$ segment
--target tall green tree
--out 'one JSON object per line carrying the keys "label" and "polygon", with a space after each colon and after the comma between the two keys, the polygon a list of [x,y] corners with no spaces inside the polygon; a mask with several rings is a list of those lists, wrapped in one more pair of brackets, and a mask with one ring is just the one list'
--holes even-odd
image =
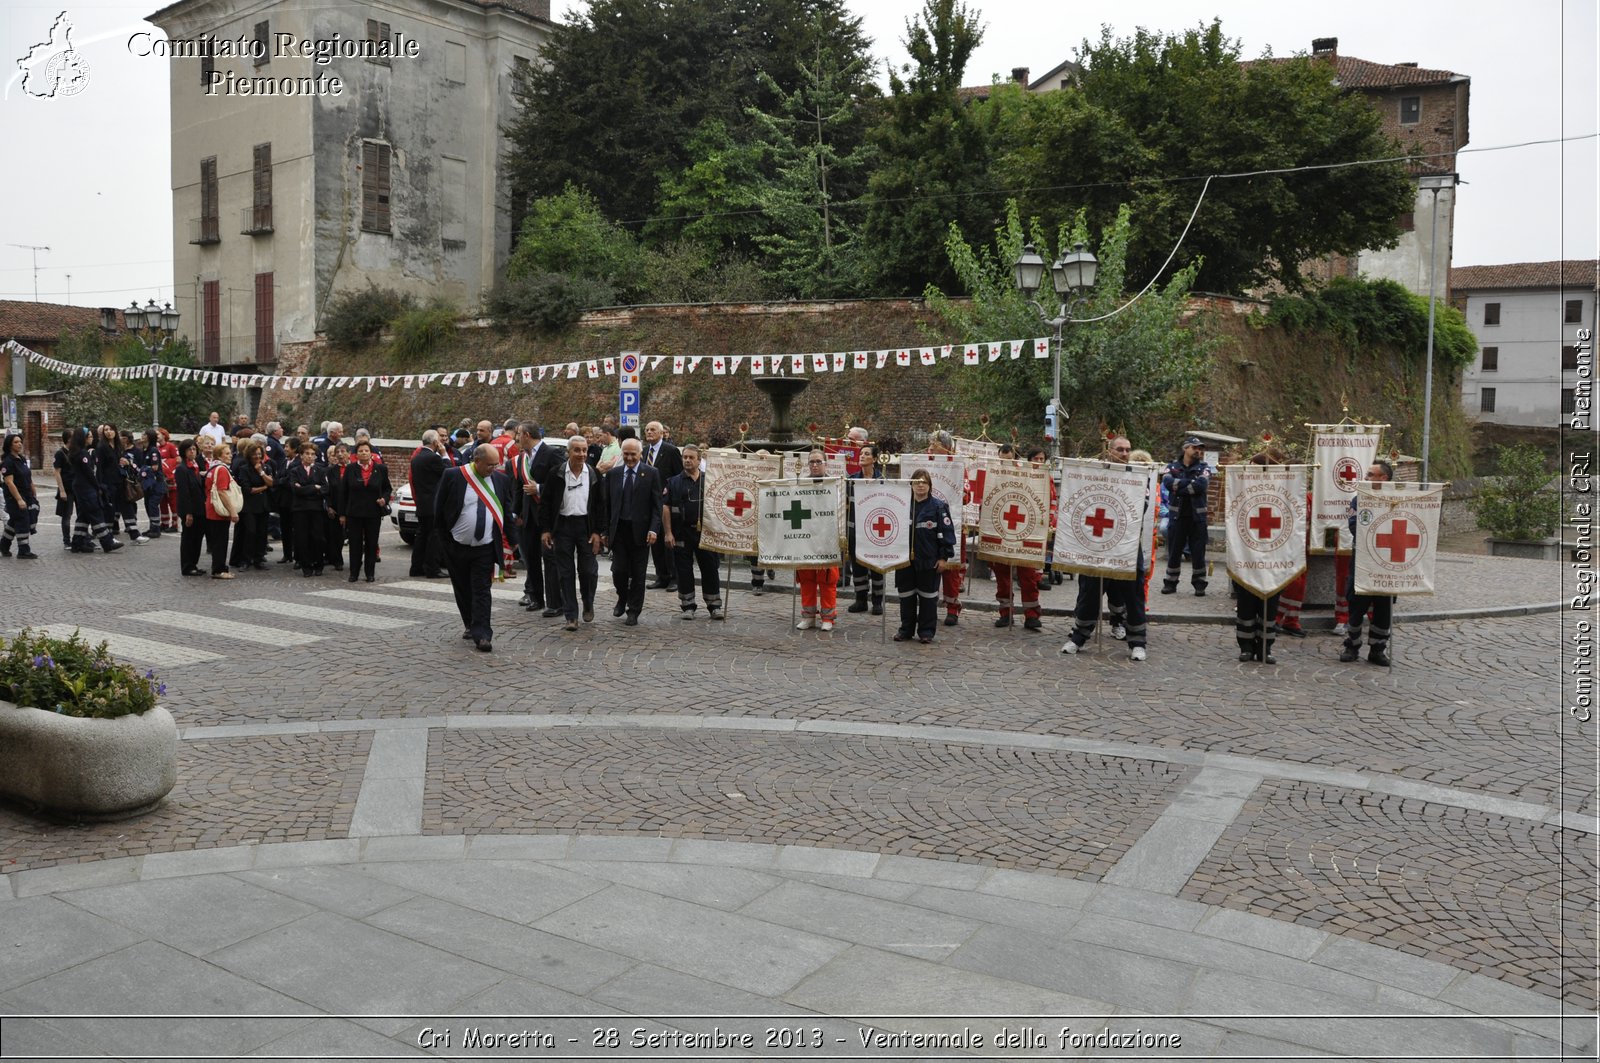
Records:
{"label": "tall green tree", "polygon": [[[658,214],[663,199],[661,183],[691,166],[694,134],[712,120],[721,121],[735,142],[747,140],[749,105],[769,110],[775,105],[755,76],[762,70],[788,92],[801,82],[797,63],[815,54],[818,36],[840,56],[865,56],[869,43],[841,0],[595,0],[573,23],[556,27],[538,65],[521,70],[513,90],[520,109],[506,129],[508,166],[518,210],[522,201],[560,192],[569,182],[589,189],[607,216],[619,221],[645,220]],[[872,84],[864,80],[858,91],[870,94]]]}
{"label": "tall green tree", "polygon": [[907,22],[906,46],[913,60],[898,72],[890,71],[890,92],[872,136],[880,160],[868,183],[869,204],[862,234],[874,288],[883,294],[906,294],[930,284],[949,287],[957,280],[941,248],[945,232],[952,222],[969,238],[987,230],[998,220],[988,170],[988,156],[983,129],[959,93],[967,63],[984,36],[978,13],[956,0],[926,0],[918,17]]}
{"label": "tall green tree", "polygon": [[[1159,269],[1180,238],[1200,194],[1204,174],[1252,173],[1256,176],[1213,181],[1172,266],[1203,263],[1195,284],[1206,290],[1238,292],[1275,282],[1293,291],[1302,287],[1300,264],[1322,255],[1393,246],[1398,237],[1397,219],[1413,203],[1414,187],[1400,163],[1339,167],[1332,164],[1397,156],[1400,147],[1382,131],[1381,118],[1362,95],[1340,90],[1325,63],[1306,58],[1241,61],[1240,45],[1213,22],[1178,35],[1140,30],[1121,40],[1105,29],[1097,43],[1084,42],[1076,56],[1085,69],[1078,90],[992,101],[997,181],[1021,189],[1024,209],[1056,224],[1086,206],[1092,225],[1106,226],[1125,202],[1138,222],[1128,254],[1131,273],[1141,284]],[[1286,173],[1255,172],[1329,166]]]}
{"label": "tall green tree", "polygon": [[[1031,224],[1031,240],[1048,263],[1065,247],[1081,242],[1091,245],[1100,263],[1093,292],[1071,306],[1072,320],[1064,326],[1061,351],[1061,398],[1068,416],[1060,428],[1064,454],[1098,453],[1101,423],[1148,438],[1148,428],[1161,413],[1181,403],[1198,380],[1211,344],[1207,337],[1181,322],[1197,266],[1192,264],[1126,306],[1127,261],[1134,230],[1130,211],[1124,207],[1095,242],[1081,213],[1053,235],[1036,220]],[[959,301],[932,287],[925,294],[930,306],[968,341],[1031,338],[1047,333],[1039,313],[1013,285],[1012,267],[1028,238],[1014,199],[1007,201],[1004,223],[995,231],[993,247],[972,247],[953,224],[947,231],[946,250],[962,292],[971,298]],[[948,371],[973,420],[983,412],[1002,428],[1014,426],[1027,435],[1037,431],[1052,390],[1053,360],[1028,357],[987,362],[977,367],[954,366]],[[1058,317],[1063,306],[1048,281],[1037,297],[1043,313]]]}
{"label": "tall green tree", "polygon": [[646,224],[643,236],[653,244],[684,240],[703,246],[712,257],[719,252],[753,253],[759,235],[764,232],[763,205],[765,147],[753,142],[736,142],[722,118],[708,118],[695,130],[687,146],[688,162],[682,170],[661,177],[661,212]]}

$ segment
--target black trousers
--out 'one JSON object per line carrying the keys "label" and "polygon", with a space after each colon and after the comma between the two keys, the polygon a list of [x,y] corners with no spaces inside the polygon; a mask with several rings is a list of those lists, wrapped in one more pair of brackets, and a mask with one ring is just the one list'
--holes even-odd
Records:
{"label": "black trousers", "polygon": [[642,611],[645,599],[646,569],[649,558],[649,545],[635,542],[631,521],[618,524],[616,537],[611,540],[613,581],[619,600],[630,615],[637,616]]}
{"label": "black trousers", "polygon": [[199,568],[206,532],[207,520],[202,516],[195,516],[192,524],[184,524],[185,518],[179,518],[180,528],[180,571],[185,573]]}
{"label": "black trousers", "polygon": [[328,565],[342,567],[344,562],[343,549],[345,538],[345,530],[339,523],[337,517],[324,516],[323,557]]}
{"label": "black trousers", "polygon": [[650,547],[650,551],[657,582],[670,583],[676,578],[679,571],[675,555],[675,548],[667,548],[663,535]]}
{"label": "black trousers", "polygon": [[229,566],[243,566],[255,563],[265,557],[266,537],[265,512],[255,512],[245,511],[240,513],[229,558]]}
{"label": "black trousers", "polygon": [[445,557],[456,604],[465,630],[478,640],[492,640],[491,614],[491,590],[496,566],[500,558],[500,545],[496,542],[481,546],[464,546],[451,539],[445,541]]}
{"label": "black trousers", "polygon": [[320,510],[293,511],[294,554],[299,568],[307,571],[320,570],[323,566],[325,551],[324,537],[326,522],[325,514]]}
{"label": "black trousers", "polygon": [[1142,568],[1132,580],[1118,580],[1080,574],[1077,579],[1078,591],[1074,614],[1074,626],[1069,638],[1080,647],[1088,642],[1099,619],[1101,598],[1103,593],[1113,616],[1123,618],[1127,633],[1127,643],[1130,649],[1146,646],[1148,626]]}
{"label": "black trousers", "polygon": [[587,517],[560,517],[553,534],[553,554],[557,565],[562,609],[567,620],[575,621],[579,618],[580,596],[583,609],[592,609],[598,584],[598,561],[590,544]]}
{"label": "black trousers", "polygon": [[704,598],[708,609],[720,609],[722,605],[720,590],[719,564],[722,556],[712,552],[699,549],[699,537],[698,533],[688,540],[678,539],[672,550],[676,571],[677,586],[681,610],[691,612],[696,609],[695,594],[696,588],[695,573],[698,566]]}
{"label": "black trousers", "polygon": [[1264,600],[1233,580],[1235,586],[1236,640],[1241,653],[1248,653],[1258,660],[1264,660],[1266,655],[1271,653],[1275,638],[1274,621],[1277,615],[1280,595],[1275,594]]}
{"label": "black trousers", "polygon": [[347,517],[345,526],[350,546],[350,574],[353,578],[359,570],[364,568],[364,573],[369,579],[374,576],[378,550],[378,540],[383,517]]}
{"label": "black trousers", "polygon": [[441,549],[432,515],[421,516],[419,511],[418,529],[413,543],[409,575],[416,577],[431,577],[438,574],[442,566]]}
{"label": "black trousers", "polygon": [[73,501],[70,494],[65,497],[57,497],[55,504],[55,511],[60,520],[63,545],[70,545],[72,540]]}
{"label": "black trousers", "polygon": [[522,562],[526,569],[524,581],[524,592],[530,599],[534,607],[544,609],[548,594],[552,600],[558,593],[553,585],[547,591],[545,567],[553,567],[553,558],[547,558],[541,544],[541,529],[533,521],[524,521],[519,531],[518,542]]}
{"label": "black trousers", "polygon": [[1195,589],[1203,588],[1208,584],[1205,555],[1208,537],[1207,523],[1205,519],[1187,515],[1174,514],[1170,519],[1167,540],[1168,555],[1165,583],[1173,586],[1180,581],[1182,559],[1185,548],[1189,552],[1192,566],[1191,581]]}
{"label": "black trousers", "polygon": [[936,632],[937,612],[942,576],[938,570],[907,567],[895,570],[895,585],[899,598],[899,633],[908,637],[915,633],[918,637],[931,639]]}
{"label": "black trousers", "polygon": [[228,571],[227,557],[229,542],[229,533],[232,522],[228,520],[215,520],[208,517],[205,521],[205,535],[208,552],[211,558],[211,571],[213,575]]}

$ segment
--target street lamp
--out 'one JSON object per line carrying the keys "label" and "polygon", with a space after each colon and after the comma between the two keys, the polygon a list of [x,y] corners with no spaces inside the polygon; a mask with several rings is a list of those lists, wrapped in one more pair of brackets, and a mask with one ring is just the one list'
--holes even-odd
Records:
{"label": "street lamp", "polygon": [[153,299],[149,299],[145,308],[141,309],[135,299],[123,313],[125,327],[140,343],[150,356],[152,393],[152,427],[159,429],[158,354],[173,337],[178,328],[180,316],[169,303],[159,308]]}
{"label": "street lamp", "polygon": [[1424,483],[1429,482],[1429,463],[1435,319],[1437,228],[1437,214],[1439,191],[1452,189],[1457,182],[1457,175],[1453,173],[1444,174],[1422,176],[1419,180],[1419,187],[1430,191],[1432,195],[1432,219],[1430,237],[1429,289],[1429,303],[1425,379],[1424,416],[1422,443],[1422,469],[1421,478]]}
{"label": "street lamp", "polygon": [[1053,287],[1059,298],[1061,308],[1058,316],[1050,317],[1033,297],[1043,282],[1045,262],[1031,243],[1025,244],[1013,267],[1014,283],[1040,318],[1054,329],[1054,357],[1052,397],[1045,421],[1051,432],[1052,458],[1060,456],[1060,427],[1063,420],[1060,389],[1063,325],[1072,319],[1072,310],[1087,299],[1095,284],[1098,259],[1080,242],[1064,253],[1049,268]]}

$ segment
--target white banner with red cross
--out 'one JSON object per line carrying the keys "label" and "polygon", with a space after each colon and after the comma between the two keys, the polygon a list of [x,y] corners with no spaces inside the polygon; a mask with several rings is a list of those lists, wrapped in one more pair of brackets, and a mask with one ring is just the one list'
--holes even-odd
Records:
{"label": "white banner with red cross", "polygon": [[911,486],[909,481],[874,480],[858,479],[846,482],[853,494],[855,521],[855,561],[873,572],[886,573],[910,565],[913,534],[911,518]]}
{"label": "white banner with red cross", "polygon": [[1306,570],[1306,465],[1261,465],[1239,463],[1226,466],[1225,517],[1228,574],[1243,589],[1265,599],[1281,590]]}
{"label": "white banner with red cross", "polygon": [[966,474],[965,463],[961,456],[954,454],[901,454],[899,462],[900,478],[909,480],[916,471],[923,470],[928,472],[931,480],[933,496],[944,502],[953,515],[962,513],[966,487]]}
{"label": "white banner with red cross", "polygon": [[1444,484],[1362,482],[1356,486],[1355,573],[1355,593],[1394,596],[1434,594],[1434,576]]}
{"label": "white banner with red cross", "polygon": [[721,449],[708,452],[704,476],[705,482],[702,507],[701,549],[724,554],[750,556],[758,553],[757,518],[759,482],[782,475],[782,459],[780,455],[762,456]]}
{"label": "white banner with red cross", "polygon": [[[991,440],[954,437],[955,451],[964,461],[966,483],[963,491],[962,522],[967,529],[978,528],[985,486],[986,462],[999,459],[999,444]],[[952,516],[958,511],[952,504],[951,508]]]}
{"label": "white banner with red cross", "polygon": [[1135,578],[1150,494],[1151,470],[1143,465],[1110,464],[1099,460],[1063,458],[1061,464],[1058,514],[1052,566],[1053,570],[1119,579]]}
{"label": "white banner with red cross", "polygon": [[1038,568],[1043,565],[1049,528],[1050,478],[1048,470],[1024,461],[989,461],[984,466],[984,495],[979,517],[979,557],[990,561]]}
{"label": "white banner with red cross", "polygon": [[[1329,425],[1307,425],[1311,432],[1312,460],[1315,464],[1311,480],[1311,553],[1348,553],[1350,547],[1347,522],[1356,482],[1366,479],[1367,470],[1377,453],[1381,431],[1388,425],[1365,425],[1346,423]],[[1339,534],[1329,537],[1327,529],[1333,529]]]}
{"label": "white banner with red cross", "polygon": [[840,478],[824,477],[815,479],[763,481],[758,488],[758,564],[764,567],[781,568],[810,568],[839,566],[842,555],[845,529]]}

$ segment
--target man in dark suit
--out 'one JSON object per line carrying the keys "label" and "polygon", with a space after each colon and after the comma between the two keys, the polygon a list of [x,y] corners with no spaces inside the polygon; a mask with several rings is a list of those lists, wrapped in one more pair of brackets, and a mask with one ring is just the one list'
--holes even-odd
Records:
{"label": "man in dark suit", "polygon": [[598,576],[597,555],[601,552],[606,525],[606,507],[602,477],[587,463],[588,443],[582,435],[573,435],[567,442],[566,463],[550,471],[540,486],[539,497],[541,540],[543,548],[553,554],[558,566],[562,608],[566,618],[565,630],[578,630],[579,603],[581,594],[583,622],[590,623],[594,617],[593,608]]}
{"label": "man in dark suit", "polygon": [[409,576],[431,579],[441,577],[442,549],[434,514],[434,504],[443,475],[450,466],[442,454],[444,448],[438,429],[428,429],[421,437],[421,447],[413,454],[410,465],[410,482],[411,494],[418,520],[418,532],[413,546]]}
{"label": "man in dark suit", "polygon": [[625,625],[636,626],[644,604],[646,567],[650,549],[661,536],[662,482],[657,471],[642,462],[642,445],[638,439],[628,439],[622,443],[622,461],[605,475],[608,519],[607,542],[612,552],[612,575],[619,599],[613,615],[626,616]]}
{"label": "man in dark suit", "polygon": [[434,501],[434,517],[444,545],[445,557],[458,609],[464,624],[463,638],[472,640],[479,652],[492,652],[492,629],[490,625],[491,586],[507,532],[507,514],[512,513],[514,500],[510,479],[497,469],[501,456],[492,444],[477,446],[471,463],[445,472]]}
{"label": "man in dark suit", "polygon": [[[684,470],[684,464],[680,449],[666,438],[664,427],[659,421],[651,421],[644,428],[643,462],[656,470],[663,486]],[[651,585],[652,589],[674,589],[676,585],[676,565],[673,551],[666,546],[663,537],[652,546],[651,551],[655,573],[655,582]]]}
{"label": "man in dark suit", "polygon": [[519,602],[528,611],[542,611],[543,617],[559,616],[559,574],[553,550],[543,549],[539,505],[539,487],[551,472],[563,465],[565,453],[545,444],[541,427],[530,421],[519,424],[515,442],[519,452],[506,469],[512,478],[517,500],[517,521],[522,562],[527,568],[523,595]]}

